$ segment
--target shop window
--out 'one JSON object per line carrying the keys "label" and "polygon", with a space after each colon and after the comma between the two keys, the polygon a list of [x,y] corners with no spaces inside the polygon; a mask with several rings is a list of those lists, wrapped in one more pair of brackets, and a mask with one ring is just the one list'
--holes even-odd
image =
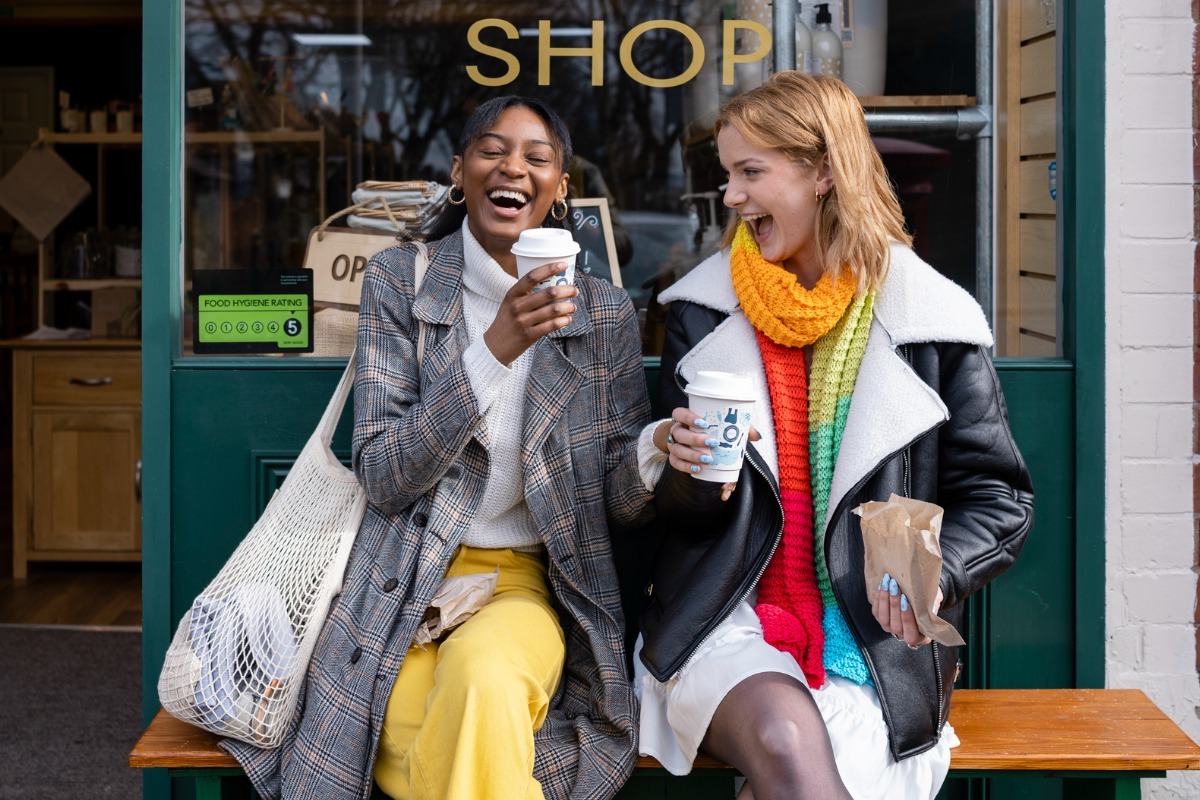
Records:
{"label": "shop window", "polygon": [[[731,19],[771,26],[772,5],[762,0],[642,0],[549,6],[519,1],[481,4],[434,1],[398,4],[288,0],[266,4],[218,4],[189,0],[185,3],[184,284],[190,292],[196,270],[282,270],[302,267],[310,231],[325,219],[352,204],[355,188],[365,182],[447,184],[457,136],[469,112],[484,99],[507,93],[534,95],[555,107],[569,124],[580,161],[573,170],[573,195],[605,196],[610,207],[618,275],[639,311],[646,355],[659,353],[665,313],[654,300],[661,291],[715,250],[725,218],[711,122],[719,103],[762,78],[772,59],[733,67],[725,85],[726,54],[753,52],[759,40],[745,25],[725,26]],[[895,182],[919,255],[996,308],[1001,354],[1020,354],[1025,329],[1037,333],[1038,354],[1049,354],[1044,323],[1013,316],[1043,283],[1020,296],[1033,268],[1008,266],[1012,244],[1033,235],[1021,221],[1046,222],[1020,211],[1013,225],[1004,182],[983,202],[994,205],[1001,264],[992,275],[979,267],[976,216],[979,208],[975,141],[943,129],[890,131],[882,124],[876,142]],[[844,0],[830,4],[839,22],[861,21],[856,41],[846,43],[864,53],[872,40],[882,41],[887,75],[863,102],[873,120],[907,110],[970,108],[975,105],[975,0],[951,0],[936,5],[891,3],[885,31],[864,28],[870,15]],[[193,308],[189,295],[182,318],[185,353],[193,346]],[[999,20],[1031,2],[999,3]],[[1020,152],[1022,166],[1048,154]],[[1057,318],[1054,304],[1035,313]],[[803,18],[811,22],[812,4],[804,3]]]}

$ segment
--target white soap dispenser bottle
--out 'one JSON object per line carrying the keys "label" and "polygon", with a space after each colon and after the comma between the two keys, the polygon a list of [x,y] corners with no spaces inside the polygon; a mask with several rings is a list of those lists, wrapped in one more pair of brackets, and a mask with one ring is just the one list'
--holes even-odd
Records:
{"label": "white soap dispenser bottle", "polygon": [[815,4],[817,10],[814,29],[811,34],[813,58],[816,73],[828,75],[841,79],[842,75],[842,44],[840,38],[831,28],[832,19],[828,3]]}
{"label": "white soap dispenser bottle", "polygon": [[795,41],[796,69],[811,75],[814,71],[813,45],[812,34],[800,15],[801,4],[797,4],[797,12],[795,32]]}

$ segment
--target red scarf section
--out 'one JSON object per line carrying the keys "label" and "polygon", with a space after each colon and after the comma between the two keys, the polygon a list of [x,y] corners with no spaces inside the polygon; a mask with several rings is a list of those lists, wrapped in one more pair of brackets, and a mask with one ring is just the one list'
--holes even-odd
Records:
{"label": "red scarf section", "polygon": [[823,663],[824,635],[822,625],[823,605],[816,577],[814,557],[813,506],[809,451],[808,408],[808,377],[802,348],[776,344],[760,331],[756,330],[772,404],[778,457],[780,493],[784,511],[784,529],[781,541],[759,582],[756,611],[762,624],[766,641],[778,649],[793,655],[811,687],[820,688],[826,680]]}

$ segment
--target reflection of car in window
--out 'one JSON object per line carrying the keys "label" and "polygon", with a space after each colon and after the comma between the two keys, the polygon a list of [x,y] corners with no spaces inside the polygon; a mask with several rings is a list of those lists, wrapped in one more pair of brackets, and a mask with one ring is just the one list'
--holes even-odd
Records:
{"label": "reflection of car in window", "polygon": [[622,210],[621,218],[632,245],[632,256],[621,268],[622,283],[629,294],[637,312],[643,338],[643,353],[656,355],[660,352],[662,313],[655,300],[659,292],[672,284],[698,264],[703,256],[697,252],[695,220],[686,215],[652,211],[631,211]]}

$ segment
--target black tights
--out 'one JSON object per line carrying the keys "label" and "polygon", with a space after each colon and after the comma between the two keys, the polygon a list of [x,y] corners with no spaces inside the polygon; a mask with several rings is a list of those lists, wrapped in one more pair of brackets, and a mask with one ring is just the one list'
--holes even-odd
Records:
{"label": "black tights", "polygon": [[747,779],[738,800],[853,800],[839,777],[827,730],[818,708],[808,690],[793,678],[779,673],[760,673],[738,683],[720,703],[701,745],[704,751],[738,769]]}

